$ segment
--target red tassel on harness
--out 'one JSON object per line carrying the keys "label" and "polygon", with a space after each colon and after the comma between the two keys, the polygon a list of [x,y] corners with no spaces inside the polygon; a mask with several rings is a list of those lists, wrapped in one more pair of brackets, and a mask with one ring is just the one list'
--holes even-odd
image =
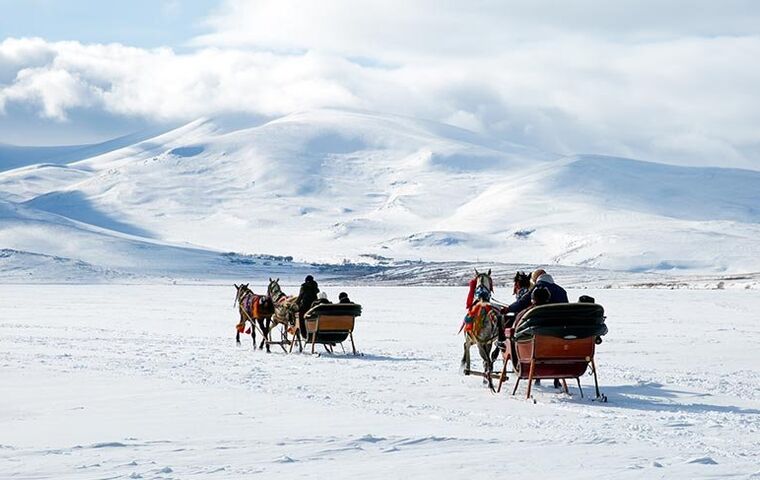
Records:
{"label": "red tassel on harness", "polygon": [[251,333],[251,329],[249,326],[249,328],[245,330],[246,335],[247,334],[250,334]]}
{"label": "red tassel on harness", "polygon": [[469,290],[466,302],[466,309],[468,309],[469,310],[472,306],[474,302],[474,298],[477,279],[473,278],[469,283]]}

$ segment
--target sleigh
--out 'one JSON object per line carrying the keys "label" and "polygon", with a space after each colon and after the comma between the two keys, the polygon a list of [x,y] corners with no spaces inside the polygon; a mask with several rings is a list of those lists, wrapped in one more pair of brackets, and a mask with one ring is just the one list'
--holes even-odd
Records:
{"label": "sleigh", "polygon": [[360,316],[362,311],[361,305],[350,303],[339,303],[335,304],[324,304],[313,307],[304,314],[304,320],[302,328],[306,330],[299,333],[305,340],[307,346],[311,343],[311,353],[315,353],[316,344],[321,344],[328,352],[332,353],[335,346],[340,345],[344,352],[343,341],[350,339],[353,354],[357,356],[353,335],[356,317]]}
{"label": "sleigh", "polygon": [[511,361],[516,378],[512,396],[516,393],[520,381],[524,379],[528,380],[526,398],[530,398],[533,379],[561,379],[564,392],[569,394],[566,379],[576,379],[582,398],[583,394],[580,378],[590,366],[593,373],[597,399],[605,400],[599,391],[596,365],[594,360],[595,348],[607,331],[603,306],[592,303],[570,303],[538,306],[527,312],[517,326],[507,330],[509,347],[504,354],[504,364],[499,379],[498,392],[506,379],[506,367]]}

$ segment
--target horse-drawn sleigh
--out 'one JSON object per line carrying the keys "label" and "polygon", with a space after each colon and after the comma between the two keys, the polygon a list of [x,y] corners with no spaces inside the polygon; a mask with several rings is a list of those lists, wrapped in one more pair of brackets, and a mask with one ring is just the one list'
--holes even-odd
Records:
{"label": "horse-drawn sleigh", "polygon": [[[606,402],[606,397],[599,390],[596,364],[594,358],[596,346],[607,332],[603,307],[593,302],[592,298],[583,296],[579,303],[559,303],[533,306],[522,315],[516,325],[501,313],[501,305],[492,301],[493,284],[490,273],[478,273],[477,269],[472,283],[477,301],[469,310],[478,313],[472,320],[472,328],[465,328],[465,354],[462,360],[464,374],[484,376],[484,382],[494,391],[499,392],[509,373],[514,373],[516,379],[512,394],[516,393],[521,380],[527,380],[526,398],[530,398],[533,381],[539,379],[553,379],[560,382],[564,392],[569,394],[566,379],[575,379],[582,398],[583,392],[580,380],[590,366],[594,381],[596,398]],[[477,344],[484,366],[483,372],[470,370],[469,348]],[[501,330],[505,332],[502,356],[503,364],[500,374],[493,374],[493,363],[499,355],[499,348],[493,348]],[[494,389],[493,378],[499,379],[498,387]],[[508,366],[512,366],[512,372],[508,372]]]}
{"label": "horse-drawn sleigh", "polygon": [[[353,354],[358,356],[353,337],[355,318],[361,315],[361,306],[353,303],[323,304],[312,307],[300,318],[297,297],[285,295],[279,284],[279,279],[270,279],[266,295],[257,295],[250,289],[248,284],[236,285],[235,303],[240,315],[240,321],[237,326],[236,342],[240,345],[240,333],[248,332],[252,335],[254,348],[256,348],[256,330],[264,337],[258,349],[265,347],[269,353],[271,345],[278,345],[287,353],[291,353],[297,342],[300,353],[305,345],[311,345],[311,354],[315,353],[316,344],[321,344],[327,352],[333,354],[335,346],[340,345],[344,352],[343,341],[350,339]],[[280,340],[271,340],[272,332],[279,326]],[[247,321],[251,324],[248,330],[244,329]]]}

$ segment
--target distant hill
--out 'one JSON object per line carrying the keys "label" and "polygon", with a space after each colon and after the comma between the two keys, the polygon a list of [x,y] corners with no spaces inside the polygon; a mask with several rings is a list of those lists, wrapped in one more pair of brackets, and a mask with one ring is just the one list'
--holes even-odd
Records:
{"label": "distant hill", "polygon": [[[647,271],[696,273],[760,271],[760,172],[718,168],[691,168],[596,155],[561,156],[429,121],[363,112],[317,109],[250,126],[225,119],[201,119],[163,134],[96,148],[82,158],[72,147],[27,155],[22,167],[0,172],[0,197],[6,217],[0,218],[0,247],[86,261],[100,268],[113,268],[127,257],[151,265],[172,254],[190,270],[200,257],[177,253],[188,251],[263,253],[292,256],[303,262],[432,260],[437,261],[496,261],[510,263],[573,265],[639,272]],[[43,215],[47,224],[67,225],[46,231],[26,217]],[[108,237],[104,245],[79,244],[83,227],[89,238]],[[92,249],[102,249],[100,256],[93,256]]]}

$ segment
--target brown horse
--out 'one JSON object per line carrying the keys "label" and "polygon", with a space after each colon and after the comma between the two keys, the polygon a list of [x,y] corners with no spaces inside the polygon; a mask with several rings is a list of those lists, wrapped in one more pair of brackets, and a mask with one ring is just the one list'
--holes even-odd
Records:
{"label": "brown horse", "polygon": [[[465,329],[464,353],[461,363],[465,375],[475,374],[484,376],[483,383],[488,385],[492,392],[496,392],[492,381],[493,363],[491,352],[494,342],[497,338],[501,323],[498,309],[491,306],[489,302],[493,289],[493,283],[490,270],[486,273],[480,273],[475,269],[475,291],[482,295],[476,295],[476,301],[470,309],[470,313],[477,313],[470,328]],[[484,371],[480,373],[471,370],[470,349],[472,345],[477,345],[479,353],[483,361]]]}
{"label": "brown horse", "polygon": [[250,329],[254,350],[256,347],[256,332],[257,326],[254,321],[258,322],[258,326],[263,336],[259,349],[263,348],[266,343],[266,352],[270,352],[268,340],[272,317],[274,312],[273,303],[269,296],[256,295],[249,287],[249,284],[234,285],[236,289],[235,305],[238,309],[240,320],[236,328],[236,343],[240,345],[240,333],[245,331],[246,322],[250,323]]}

